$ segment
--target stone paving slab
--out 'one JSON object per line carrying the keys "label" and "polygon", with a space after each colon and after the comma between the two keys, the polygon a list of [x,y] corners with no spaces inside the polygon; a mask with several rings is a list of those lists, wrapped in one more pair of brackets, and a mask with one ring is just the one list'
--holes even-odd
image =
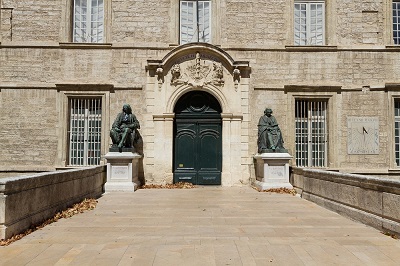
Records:
{"label": "stone paving slab", "polygon": [[139,190],[134,193],[109,193],[100,198],[96,209],[67,219],[63,219],[31,234],[7,247],[0,247],[0,265],[161,265],[301,265],[400,265],[400,241],[384,235],[375,229],[350,220],[298,197],[272,193],[260,193],[249,187],[199,187],[194,189],[161,189]]}

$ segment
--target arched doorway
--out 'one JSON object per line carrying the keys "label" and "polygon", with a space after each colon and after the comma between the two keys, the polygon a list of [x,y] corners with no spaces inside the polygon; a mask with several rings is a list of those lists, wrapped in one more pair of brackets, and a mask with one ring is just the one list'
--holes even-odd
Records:
{"label": "arched doorway", "polygon": [[192,91],[182,96],[178,101],[174,110],[175,114],[174,127],[174,154],[173,165],[174,183],[181,182],[188,182],[201,185],[221,185],[222,156],[222,130],[221,107],[217,100],[209,93],[202,91]]}

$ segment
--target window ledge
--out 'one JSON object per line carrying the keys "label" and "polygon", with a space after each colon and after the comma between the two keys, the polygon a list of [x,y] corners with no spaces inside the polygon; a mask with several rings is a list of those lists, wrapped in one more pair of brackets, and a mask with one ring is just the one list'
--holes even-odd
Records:
{"label": "window ledge", "polygon": [[306,46],[301,45],[297,45],[295,46],[285,46],[286,51],[287,50],[294,51],[335,51],[337,50],[337,46],[320,45]]}
{"label": "window ledge", "polygon": [[386,45],[385,48],[388,49],[400,50],[400,45]]}
{"label": "window ledge", "polygon": [[97,49],[104,49],[111,48],[113,44],[109,43],[79,43],[71,42],[63,43],[65,42],[60,42],[59,44],[60,48],[80,49],[84,48]]}

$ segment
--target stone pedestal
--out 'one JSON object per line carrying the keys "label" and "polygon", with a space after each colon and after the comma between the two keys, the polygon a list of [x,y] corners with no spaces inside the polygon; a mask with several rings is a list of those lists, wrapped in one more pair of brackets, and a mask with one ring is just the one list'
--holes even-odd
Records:
{"label": "stone pedestal", "polygon": [[293,187],[289,182],[289,160],[293,158],[290,154],[286,153],[263,153],[255,155],[256,163],[256,177],[257,179],[254,184],[257,188],[261,190],[265,190],[273,188],[287,188],[292,189]]}
{"label": "stone pedestal", "polygon": [[105,185],[105,192],[118,191],[125,191],[134,192],[140,184],[138,178],[138,162],[141,157],[139,154],[130,152],[109,152],[105,155],[105,159],[107,159],[107,181]]}

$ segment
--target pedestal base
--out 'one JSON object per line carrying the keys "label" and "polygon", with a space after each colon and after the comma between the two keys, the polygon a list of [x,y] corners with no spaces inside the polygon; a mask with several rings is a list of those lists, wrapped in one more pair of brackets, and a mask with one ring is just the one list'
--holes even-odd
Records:
{"label": "pedestal base", "polygon": [[256,180],[253,185],[261,190],[265,190],[273,188],[285,188],[292,189],[293,187],[289,182],[289,160],[293,158],[290,154],[286,153],[261,153],[263,154],[258,154],[254,157],[256,160]]}
{"label": "pedestal base", "polygon": [[140,184],[138,178],[138,161],[141,157],[139,154],[130,152],[110,152],[105,155],[105,157],[107,160],[107,181],[105,185],[105,192],[119,191],[134,192]]}

